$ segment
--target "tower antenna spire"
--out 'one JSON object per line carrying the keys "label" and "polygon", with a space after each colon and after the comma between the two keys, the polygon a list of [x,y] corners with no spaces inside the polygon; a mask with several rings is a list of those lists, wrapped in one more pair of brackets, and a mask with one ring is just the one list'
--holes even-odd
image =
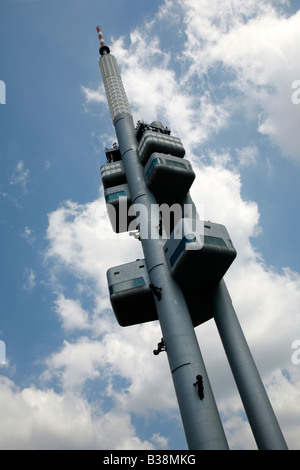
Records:
{"label": "tower antenna spire", "polygon": [[103,55],[110,54],[110,50],[108,46],[105,45],[105,42],[103,36],[102,30],[100,26],[99,25],[95,28],[97,29],[98,36],[100,43],[100,47],[99,51],[100,55]]}

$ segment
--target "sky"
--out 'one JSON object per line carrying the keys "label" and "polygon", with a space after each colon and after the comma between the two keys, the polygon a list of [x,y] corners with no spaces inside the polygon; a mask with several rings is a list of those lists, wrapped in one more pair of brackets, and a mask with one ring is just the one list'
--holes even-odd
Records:
{"label": "sky", "polygon": [[[129,236],[113,237],[106,212],[99,167],[106,163],[105,148],[116,142],[98,64],[99,48],[96,26],[101,25],[106,43],[117,60],[134,118],[148,122],[159,120],[172,129],[172,135],[181,138],[196,175],[191,191],[194,202],[204,206],[205,219],[226,225],[238,254],[225,279],[236,311],[289,449],[300,449],[300,225],[299,220],[300,134],[300,6],[297,0],[156,0],[147,3],[136,0],[0,0],[0,252],[1,256],[0,311],[0,449],[46,449],[183,450],[187,448],[166,354],[152,355],[162,334],[158,322],[121,328],[110,307],[106,276],[107,268],[143,257],[139,242]],[[257,449],[213,320],[195,328],[230,448],[247,450]]]}

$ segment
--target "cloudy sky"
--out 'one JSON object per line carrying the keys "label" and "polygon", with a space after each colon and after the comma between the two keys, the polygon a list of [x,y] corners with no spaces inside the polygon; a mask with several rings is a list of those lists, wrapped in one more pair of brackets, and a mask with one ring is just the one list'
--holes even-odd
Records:
{"label": "cloudy sky", "polygon": [[[226,225],[239,255],[225,277],[231,297],[289,448],[300,449],[300,225],[299,221],[300,133],[300,13],[298,0],[171,0],[144,2],[137,0],[0,0],[0,228],[1,251],[0,324],[1,358],[0,371],[0,449],[187,449],[166,355],[154,356],[152,352],[162,336],[158,322],[126,328],[119,327],[110,307],[106,279],[107,268],[143,257],[139,242],[126,235],[119,240],[110,235],[99,170],[105,162],[104,150],[116,141],[98,66],[99,46],[95,25],[101,24],[106,42],[118,61],[135,120],[159,120],[171,128],[173,135],[181,138],[197,176],[191,191],[195,203],[204,205],[205,218]],[[212,319],[196,331],[231,449],[256,449],[255,444]]]}

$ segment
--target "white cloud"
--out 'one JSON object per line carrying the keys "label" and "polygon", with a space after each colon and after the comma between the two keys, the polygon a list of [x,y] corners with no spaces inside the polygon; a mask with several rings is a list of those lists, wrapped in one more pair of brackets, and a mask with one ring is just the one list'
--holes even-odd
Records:
{"label": "white cloud", "polygon": [[252,247],[249,239],[257,233],[259,221],[259,212],[257,204],[253,201],[243,201],[241,194],[241,190],[242,186],[240,174],[235,170],[231,170],[226,167],[227,162],[232,160],[229,154],[222,154],[212,153],[210,157],[213,165],[201,165],[193,160],[193,167],[196,174],[196,178],[191,190],[191,194],[195,204],[203,204],[204,208],[204,219],[224,224],[227,228],[231,236],[238,253],[238,262],[240,263],[249,258],[254,256]]}
{"label": "white cloud", "polygon": [[[85,448],[91,436],[90,412],[81,399],[73,400],[58,395],[52,390],[42,391],[32,387],[21,390],[14,386],[13,382],[5,378],[1,377],[0,384],[0,406],[2,419],[1,436],[1,449],[46,449],[67,447],[76,448]],[[16,426],[16,422],[22,422],[22,426]]]}
{"label": "white cloud", "polygon": [[25,192],[27,189],[27,187],[29,175],[29,170],[24,168],[24,163],[21,159],[17,164],[16,168],[13,173],[10,183],[12,185],[20,185],[23,189]]}
{"label": "white cloud", "polygon": [[87,103],[93,102],[100,103],[106,103],[106,97],[103,85],[101,84],[100,84],[97,90],[93,90],[87,87],[81,86],[81,90],[84,95],[85,99]]}
{"label": "white cloud", "polygon": [[167,449],[168,447],[168,440],[164,437],[159,434],[161,433],[156,433],[150,438],[157,447],[155,448],[162,449]]}
{"label": "white cloud", "polygon": [[[244,2],[233,0],[229,2],[202,0],[179,0],[172,3],[172,22],[181,20],[181,36],[186,38],[184,50],[177,59],[181,66],[180,75],[170,68],[171,54],[162,51],[158,37],[153,34],[156,25],[169,22],[169,2],[165,2],[160,8],[155,22],[149,22],[144,30],[136,29],[131,33],[129,51],[122,38],[112,43],[111,48],[118,61],[126,91],[136,119],[154,120],[158,115],[165,124],[170,125],[174,133],[185,137],[186,150],[202,144],[222,129],[227,128],[236,113],[255,120],[257,131],[269,138],[272,143],[280,148],[284,156],[298,163],[300,151],[298,133],[300,121],[300,106],[292,103],[292,85],[300,76],[299,54],[300,50],[300,11],[290,17],[279,13],[279,7],[266,0],[259,2],[255,0]],[[83,88],[87,102],[106,102],[102,86],[97,91]],[[222,84],[214,85],[214,79],[210,80],[217,73],[224,76]],[[210,83],[207,87],[202,86],[208,79]],[[192,90],[192,86],[198,87],[198,93]]]}
{"label": "white cloud", "polygon": [[25,227],[22,233],[21,232],[21,237],[26,239],[29,244],[32,245],[34,244],[36,238],[34,234],[33,230],[26,226]]}
{"label": "white cloud", "polygon": [[25,280],[22,288],[29,292],[32,292],[36,284],[35,278],[36,278],[34,271],[30,268],[25,268],[24,273]]}
{"label": "white cloud", "polygon": [[55,310],[62,322],[63,327],[65,330],[84,329],[89,329],[90,327],[88,316],[88,312],[85,311],[82,307],[79,300],[75,301],[75,300],[65,298],[63,294],[59,294],[57,299],[55,302]]}
{"label": "white cloud", "polygon": [[[186,135],[185,144],[187,150],[192,146],[205,142],[209,136],[219,131],[222,127],[227,126],[229,114],[225,105],[218,103],[213,103],[208,91],[199,96],[191,94],[188,86],[184,86],[185,76],[179,81],[174,70],[170,69],[170,55],[161,51],[158,38],[149,33],[149,37],[139,30],[135,30],[130,35],[131,42],[129,52],[122,38],[111,44],[111,49],[116,57],[121,71],[122,78],[131,107],[136,122],[141,119],[151,123],[158,115],[165,125],[171,125],[172,131],[179,136]],[[83,87],[87,105],[91,102],[103,102],[102,86],[96,90],[87,90]],[[145,83],[147,83],[147,91],[145,94]]]}
{"label": "white cloud", "polygon": [[257,162],[258,153],[258,149],[256,145],[249,145],[251,146],[247,146],[240,149],[236,149],[237,159],[238,157],[239,165],[242,167],[250,166],[254,166]]}
{"label": "white cloud", "polygon": [[[103,334],[99,339],[92,340],[84,336],[71,342],[65,341],[60,351],[52,354],[47,360],[47,368],[43,374],[42,378],[45,385],[54,379],[59,380],[64,394],[78,394],[88,397],[87,387],[93,380],[100,395],[100,399],[94,412],[96,417],[100,417],[101,421],[106,426],[112,426],[113,438],[111,442],[104,440],[109,447],[114,446],[119,449],[167,448],[168,438],[162,435],[153,435],[145,444],[135,435],[130,416],[135,415],[142,416],[148,420],[153,419],[154,413],[162,413],[168,419],[174,419],[177,423],[177,405],[165,355],[159,358],[153,355],[152,351],[161,335],[160,329],[157,323],[122,329],[117,324],[115,319],[110,315],[110,329]],[[105,415],[101,411],[101,404],[110,399],[112,403],[109,411]],[[122,438],[126,433],[128,427],[128,438]],[[124,380],[122,386],[118,385],[120,380]],[[119,416],[119,420],[115,420],[115,416]],[[100,436],[103,437],[103,428]]]}
{"label": "white cloud", "polygon": [[71,343],[65,340],[62,348],[59,352],[52,354],[50,358],[47,361],[49,378],[51,375],[51,371],[54,371],[61,376],[61,382],[65,390],[73,390],[80,389],[87,380],[92,379],[99,376],[99,366],[103,361],[103,347],[100,342],[89,340],[88,338],[82,337],[77,342]]}
{"label": "white cloud", "polygon": [[[80,278],[92,278],[103,287],[106,283],[106,271],[109,267],[130,261],[141,254],[140,244],[127,234],[116,235],[112,230],[108,218],[104,197],[100,198],[90,203],[81,205],[71,201],[67,201],[60,206],[57,210],[49,214],[49,223],[47,231],[47,238],[49,242],[49,247],[46,256],[48,260],[53,259],[65,268],[69,268]],[[117,248],[120,243],[120,238],[125,249],[119,254]]]}
{"label": "white cloud", "polygon": [[267,384],[267,389],[272,402],[276,403],[276,409],[278,420],[284,427],[286,439],[290,444],[290,450],[295,450],[299,449],[299,430],[300,414],[298,405],[300,397],[300,377],[298,369],[296,374],[291,371],[291,377],[288,381],[284,376],[280,370],[275,370],[268,379]]}
{"label": "white cloud", "polygon": [[[157,323],[122,329],[118,324],[113,313],[107,313],[105,309],[110,308],[107,283],[105,273],[109,267],[142,258],[140,242],[128,236],[120,241],[103,237],[99,233],[108,222],[106,210],[102,212],[98,209],[104,204],[102,197],[98,200],[84,205],[75,204],[69,201],[60,206],[57,210],[50,214],[47,234],[49,245],[46,257],[55,272],[66,269],[71,272],[75,279],[95,282],[96,288],[93,297],[94,306],[93,311],[83,310],[79,298],[74,300],[59,293],[55,302],[55,309],[66,332],[87,330],[96,339],[92,341],[83,337],[71,342],[65,342],[60,352],[53,354],[47,362],[47,370],[43,376],[49,380],[55,376],[59,377],[63,388],[80,388],[88,380],[101,377],[106,381],[108,376],[119,376],[129,381],[129,386],[123,391],[108,387],[108,392],[121,409],[135,413],[146,414],[154,410],[161,411],[176,408],[174,393],[170,380],[164,379],[168,373],[167,364],[157,369],[157,362],[152,352],[161,336],[160,328]],[[163,389],[157,385],[163,381],[165,385]],[[150,369],[145,369],[145,362],[149,365]]]}
{"label": "white cloud", "polygon": [[300,51],[300,11],[290,17],[279,15],[277,10],[269,1],[255,2],[257,1],[243,2],[232,0],[230,2],[185,0],[180,2],[185,14],[187,40],[185,48],[191,64],[189,75],[195,74],[201,77],[204,73],[209,73],[222,66],[225,72],[233,74],[228,86],[237,93],[237,100],[233,109],[242,109],[244,114],[254,113],[259,116],[258,131],[266,136],[282,150],[283,155],[299,163],[299,145],[298,130],[300,122],[300,107],[292,103],[292,84],[300,75],[299,55]]}
{"label": "white cloud", "polygon": [[[92,406],[82,397],[71,393],[59,394],[50,389],[46,390],[40,390],[32,386],[21,390],[15,386],[13,382],[6,378],[0,376],[0,408],[1,412],[0,447],[6,450],[44,450],[113,449],[155,449],[151,441],[142,441],[136,435],[135,429],[130,420],[130,416],[117,410],[105,413],[98,409],[96,414]],[[21,422],[22,426],[15,425]]]}
{"label": "white cloud", "polygon": [[[279,423],[290,450],[295,450],[299,449],[299,413],[297,404],[299,400],[299,372],[290,376],[278,369],[274,369],[269,375],[264,376],[264,383],[269,397]],[[230,398],[220,399],[219,406],[225,422],[225,428],[231,448],[246,450],[255,450],[257,447],[246,419],[241,401],[238,396],[231,396]]]}
{"label": "white cloud", "polygon": [[[99,379],[106,391],[107,396],[112,397],[119,408],[125,411],[140,415],[147,416],[154,412],[168,412],[177,408],[165,356],[156,358],[152,352],[161,336],[161,332],[158,322],[127,328],[120,328],[113,314],[101,311],[91,319],[89,326],[94,340],[84,337],[71,341],[65,341],[60,351],[52,354],[47,360],[47,368],[43,375],[43,379],[47,382],[55,377],[59,379],[63,390],[81,390],[88,380],[94,380]],[[70,324],[75,328],[78,315],[78,304],[74,310],[71,307],[68,311]],[[119,377],[127,380],[123,388],[119,389],[113,385],[113,377]],[[97,324],[105,322],[106,328],[99,329]],[[82,330],[82,323],[78,321],[77,326]],[[75,302],[69,302],[69,306],[74,306]],[[164,383],[164,387],[159,387],[160,383]],[[159,361],[160,367],[156,367]]]}

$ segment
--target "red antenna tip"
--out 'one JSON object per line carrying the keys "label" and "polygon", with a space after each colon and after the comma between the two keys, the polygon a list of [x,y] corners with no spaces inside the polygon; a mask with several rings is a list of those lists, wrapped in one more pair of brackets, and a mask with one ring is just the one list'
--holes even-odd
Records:
{"label": "red antenna tip", "polygon": [[108,48],[105,44],[105,42],[103,36],[103,34],[100,26],[99,25],[95,28],[97,29],[98,36],[100,43],[100,47],[99,51],[101,55],[109,54],[110,52],[109,46]]}

